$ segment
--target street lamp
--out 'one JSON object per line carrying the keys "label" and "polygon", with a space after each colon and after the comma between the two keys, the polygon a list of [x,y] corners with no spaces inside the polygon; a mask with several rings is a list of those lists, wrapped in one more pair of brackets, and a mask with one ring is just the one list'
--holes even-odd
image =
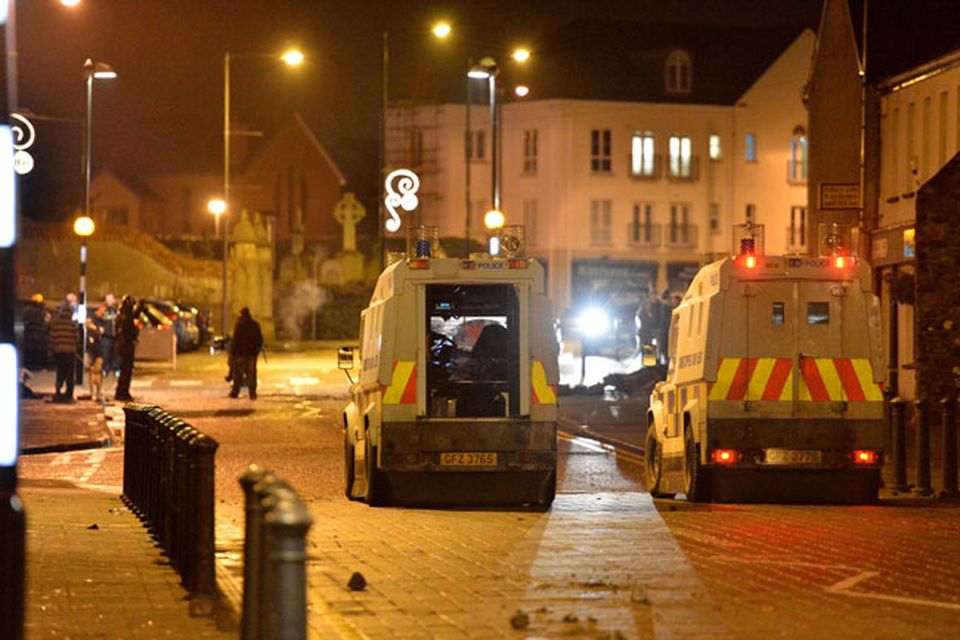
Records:
{"label": "street lamp", "polygon": [[219,223],[220,217],[227,209],[226,203],[223,199],[217,198],[213,198],[208,201],[207,208],[210,213],[214,215],[215,219],[215,223],[214,238],[219,234]]}
{"label": "street lamp", "polygon": [[[385,238],[384,234],[385,214],[385,199],[387,195],[385,183],[385,179],[388,174],[386,152],[386,134],[389,97],[389,32],[385,30],[382,32],[381,87],[380,140],[379,151],[379,162],[381,171],[380,182],[382,190],[378,205],[378,228],[380,263],[381,270],[383,269],[385,260]],[[450,36],[452,29],[451,25],[445,21],[439,21],[432,25],[430,32],[436,39],[443,40]]]}
{"label": "street lamp", "polygon": [[84,131],[85,135],[84,163],[84,206],[83,215],[75,220],[74,231],[81,239],[79,304],[78,317],[82,327],[83,342],[81,350],[81,357],[85,358],[87,332],[86,331],[86,285],[87,239],[94,231],[94,224],[91,216],[90,199],[91,170],[92,162],[92,109],[93,88],[94,80],[109,79],[115,79],[117,75],[116,71],[108,64],[100,62],[94,63],[89,57],[83,64],[83,76],[85,81],[86,97],[86,114]]}
{"label": "street lamp", "polygon": [[[224,186],[223,208],[220,214],[215,213],[208,203],[208,209],[216,215],[218,221],[220,216],[224,214],[223,237],[222,280],[222,335],[227,336],[229,316],[228,288],[229,217],[231,212],[230,189],[230,67],[232,58],[276,58],[276,54],[262,53],[246,53],[232,54],[227,50],[224,55],[224,119],[223,124],[224,156],[223,160]],[[287,65],[293,67],[301,65],[304,61],[304,54],[297,49],[291,48],[280,54],[279,59]]]}

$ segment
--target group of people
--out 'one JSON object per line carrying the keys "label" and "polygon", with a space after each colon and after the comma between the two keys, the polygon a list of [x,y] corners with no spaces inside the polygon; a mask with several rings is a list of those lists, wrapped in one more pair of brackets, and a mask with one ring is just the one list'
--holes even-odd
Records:
{"label": "group of people", "polygon": [[130,393],[134,358],[139,331],[136,321],[137,310],[134,300],[129,296],[124,296],[119,306],[113,294],[108,293],[103,304],[85,322],[86,333],[76,320],[78,304],[77,295],[69,292],[51,320],[48,342],[56,367],[56,376],[54,402],[70,403],[75,402],[74,394],[79,345],[85,339],[84,349],[85,357],[83,365],[86,370],[92,399],[99,401],[103,398],[103,379],[111,374],[117,375],[117,384],[113,398],[120,401],[129,401],[133,399]]}

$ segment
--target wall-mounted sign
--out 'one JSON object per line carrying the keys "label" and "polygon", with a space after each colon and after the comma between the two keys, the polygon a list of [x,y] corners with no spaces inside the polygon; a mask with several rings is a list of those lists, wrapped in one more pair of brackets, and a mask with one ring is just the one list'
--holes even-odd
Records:
{"label": "wall-mounted sign", "polygon": [[405,211],[411,212],[418,207],[419,200],[416,194],[420,185],[419,177],[412,171],[405,169],[399,169],[391,172],[386,178],[385,183],[386,196],[384,202],[390,216],[385,223],[386,230],[392,233],[397,232],[402,224],[397,208],[401,208]]}
{"label": "wall-mounted sign", "polygon": [[860,186],[856,183],[821,183],[819,186],[819,201],[821,210],[843,210],[856,209],[860,208]]}
{"label": "wall-mounted sign", "polygon": [[34,126],[27,118],[20,114],[11,112],[10,117],[13,122],[12,129],[14,136],[14,147],[15,151],[13,159],[15,172],[19,175],[24,175],[30,172],[34,166],[34,160],[31,154],[26,151],[35,141],[36,135]]}

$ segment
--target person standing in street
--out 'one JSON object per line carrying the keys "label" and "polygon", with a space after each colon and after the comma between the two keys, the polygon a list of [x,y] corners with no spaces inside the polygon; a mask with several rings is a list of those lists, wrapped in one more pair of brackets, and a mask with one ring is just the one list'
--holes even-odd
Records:
{"label": "person standing in street", "polygon": [[103,354],[103,376],[107,377],[116,371],[115,344],[116,330],[116,321],[118,310],[114,293],[106,293],[104,304],[99,307],[96,312],[97,323],[101,330],[101,346]]}
{"label": "person standing in street", "polygon": [[54,402],[74,403],[75,368],[75,361],[77,357],[78,328],[73,319],[73,309],[68,296],[57,311],[50,325],[49,344],[56,366],[56,377]]}
{"label": "person standing in street", "polygon": [[103,360],[101,328],[94,321],[92,317],[86,319],[86,332],[85,363],[90,391],[90,396],[92,400],[100,402],[102,397],[103,365]]}
{"label": "person standing in street", "polygon": [[242,383],[246,381],[250,399],[256,399],[257,377],[257,360],[263,345],[263,338],[259,323],[253,319],[248,308],[243,307],[234,327],[232,338],[230,342],[229,355],[233,363],[232,369],[233,385],[229,396],[237,399]]}
{"label": "person standing in street", "polygon": [[130,391],[136,345],[139,335],[139,330],[135,322],[134,300],[127,294],[123,299],[116,320],[116,333],[115,346],[120,372],[114,398],[118,401],[133,401]]}

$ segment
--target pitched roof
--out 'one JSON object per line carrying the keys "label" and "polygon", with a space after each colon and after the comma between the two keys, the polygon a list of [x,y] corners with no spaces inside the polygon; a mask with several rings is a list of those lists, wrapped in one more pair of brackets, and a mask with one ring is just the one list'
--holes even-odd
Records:
{"label": "pitched roof", "polygon": [[263,156],[274,141],[278,139],[285,129],[292,128],[306,139],[311,148],[322,157],[329,166],[341,187],[345,186],[347,181],[341,170],[311,129],[297,112],[293,112],[288,122],[256,149],[244,163],[244,168],[248,167],[257,162]]}
{"label": "pitched roof", "polygon": [[[760,28],[697,24],[638,23],[609,20],[579,20],[555,29],[544,37],[537,47],[537,61],[528,72],[511,65],[503,70],[507,83],[529,82],[539,98],[572,98],[626,101],[732,105],[793,41],[800,34],[801,28]],[[669,54],[677,50],[685,51],[690,57],[692,65],[692,91],[688,94],[667,93],[666,88],[666,65]]]}

